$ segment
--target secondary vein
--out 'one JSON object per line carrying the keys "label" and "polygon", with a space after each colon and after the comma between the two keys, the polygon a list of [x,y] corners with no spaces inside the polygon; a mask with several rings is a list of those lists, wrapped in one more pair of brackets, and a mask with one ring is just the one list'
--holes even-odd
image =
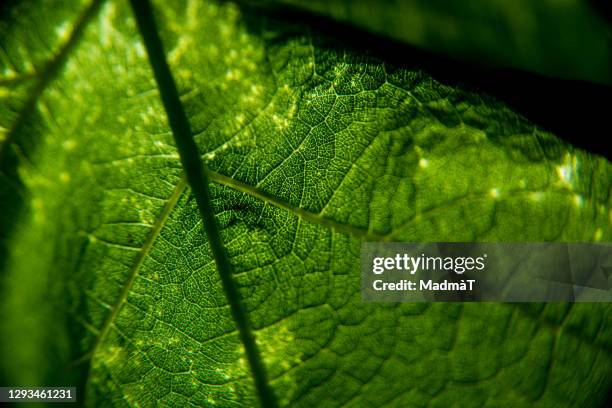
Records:
{"label": "secondary vein", "polygon": [[71,366],[78,365],[80,362],[85,361],[92,357],[109,332],[111,327],[128,296],[130,290],[147,255],[150,251],[152,247],[186,187],[186,179],[182,178],[173,191],[155,224],[149,233],[144,244],[137,255],[133,265],[130,270],[127,280],[124,285],[117,301],[112,307],[110,313],[105,320],[93,345],[90,352],[73,362]]}
{"label": "secondary vein", "polygon": [[321,215],[290,204],[258,188],[224,175],[207,169],[207,173],[210,179],[216,183],[220,184],[249,195],[295,215],[309,222],[327,227],[337,232],[342,233],[369,241],[384,241],[385,237],[362,228],[348,224],[344,224]]}
{"label": "secondary vein", "polygon": [[177,147],[182,165],[187,179],[197,203],[220,277],[226,297],[251,369],[259,399],[263,407],[277,407],[277,401],[268,382],[267,376],[248,316],[243,306],[237,285],[232,275],[231,266],[222,241],[210,197],[209,181],[192,135],[190,125],[185,112],[173,77],[170,71],[158,32],[149,0],[130,0],[139,30],[143,40],[160,94]]}
{"label": "secondary vein", "polygon": [[35,108],[40,97],[49,84],[54,80],[61,71],[68,56],[83,35],[84,31],[88,24],[98,12],[104,0],[94,0],[82,14],[76,23],[68,39],[65,43],[59,50],[56,55],[49,60],[40,71],[36,73],[37,80],[32,89],[30,95],[22,108],[19,112],[17,118],[8,133],[4,141],[0,141],[0,163],[2,162],[7,149],[15,140],[16,136],[27,121],[31,113]]}

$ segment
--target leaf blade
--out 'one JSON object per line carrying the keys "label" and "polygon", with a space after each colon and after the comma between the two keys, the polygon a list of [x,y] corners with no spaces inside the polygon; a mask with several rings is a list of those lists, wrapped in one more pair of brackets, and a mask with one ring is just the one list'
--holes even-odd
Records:
{"label": "leaf blade", "polygon": [[[609,162],[569,147],[528,123],[494,100],[440,84],[427,75],[364,58],[360,54],[320,43],[316,33],[304,34],[273,21],[245,16],[232,4],[190,2],[170,8],[157,7],[169,25],[162,27],[162,36],[200,152],[213,170],[212,200],[222,235],[274,389],[282,405],[311,406],[322,401],[330,405],[430,404],[444,406],[461,396],[474,406],[500,397],[503,404],[580,405],[604,398],[608,383],[610,331],[608,305],[536,306],[528,313],[507,305],[366,305],[359,303],[358,256],[360,238],[311,220],[323,219],[384,234],[420,215],[421,220],[398,232],[397,239],[469,239],[489,237],[500,239],[609,239]],[[84,44],[38,107],[43,121],[34,123],[44,142],[32,155],[39,172],[21,174],[36,201],[45,204],[23,220],[22,236],[14,237],[10,276],[65,276],[72,304],[62,306],[99,328],[119,295],[139,250],[183,173],[134,26],[124,22],[126,6],[110,2],[87,34]],[[123,406],[136,403],[256,405],[255,391],[208,242],[201,233],[202,218],[187,189],[161,229],[112,328],[92,363],[87,403]],[[87,351],[94,337],[75,333],[76,348]],[[105,48],[99,34],[110,26],[113,47]],[[568,376],[590,392],[563,386]],[[490,192],[501,182],[516,186],[516,190]],[[82,77],[100,79],[93,87],[83,87]],[[319,217],[309,219],[287,209],[306,211]],[[202,52],[187,52],[189,43],[202,45]],[[536,225],[513,223],[543,217]],[[46,242],[34,258],[30,251],[42,242]],[[500,217],[488,232],[490,216]],[[574,201],[574,193],[584,196],[582,205]],[[66,136],[78,144],[63,146]],[[47,244],[44,236],[58,237]]]}

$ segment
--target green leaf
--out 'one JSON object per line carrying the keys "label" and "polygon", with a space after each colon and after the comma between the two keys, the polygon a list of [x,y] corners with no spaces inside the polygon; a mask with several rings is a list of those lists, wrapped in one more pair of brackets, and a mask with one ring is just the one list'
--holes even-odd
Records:
{"label": "green leaf", "polygon": [[397,0],[391,1],[361,0],[277,0],[257,3],[270,4],[278,3],[341,21],[387,37],[423,48],[480,64],[485,63],[497,67],[512,67],[565,78],[580,79],[612,84],[612,28],[587,0],[546,1],[466,0],[455,2],[444,0]]}
{"label": "green leaf", "polygon": [[[280,406],[598,406],[605,400],[612,376],[610,304],[501,304],[497,303],[377,304],[360,301],[359,250],[362,241],[610,241],[611,163],[600,157],[575,149],[517,115],[491,97],[441,83],[424,72],[376,60],[303,27],[252,13],[230,2],[155,2],[156,17],[167,58],[200,156],[208,171],[211,211],[206,211],[186,180],[179,155],[140,34],[127,2],[107,1],[98,11],[97,2],[45,20],[42,6],[34,3],[19,10],[46,33],[68,28],[66,41],[31,42],[20,24],[1,39],[1,49],[37,49],[30,83],[41,88],[31,110],[14,102],[33,95],[6,76],[26,74],[10,53],[0,53],[4,74],[0,123],[9,136],[2,165],[17,174],[25,195],[16,223],[1,227],[10,237],[2,269],[0,378],[9,385],[79,384],[79,399],[88,406],[257,406],[262,378]],[[216,220],[239,296],[229,299],[203,224]],[[238,301],[256,343],[246,345],[231,304]],[[264,372],[253,370],[245,348],[254,347]],[[71,44],[49,81],[47,62],[63,52]]]}

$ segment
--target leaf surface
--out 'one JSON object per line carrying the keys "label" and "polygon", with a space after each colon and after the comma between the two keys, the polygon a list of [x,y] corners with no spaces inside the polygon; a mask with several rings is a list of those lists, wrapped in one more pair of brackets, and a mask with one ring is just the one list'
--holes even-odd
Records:
{"label": "leaf surface", "polygon": [[277,0],[252,3],[282,9],[293,8],[310,12],[365,29],[374,33],[422,48],[479,64],[486,64],[495,67],[509,67],[538,72],[547,75],[575,79],[580,79],[612,84],[612,49],[610,25],[593,5],[597,1],[579,0],[558,1],[500,0],[489,1],[471,0],[456,2],[441,0],[398,0],[388,1],[366,0]]}
{"label": "leaf surface", "polygon": [[[215,216],[270,384],[280,406],[448,406],[459,401],[466,406],[597,406],[607,396],[612,370],[609,304],[373,304],[360,301],[359,250],[362,241],[610,241],[610,162],[568,146],[490,97],[441,83],[424,72],[375,60],[308,29],[249,12],[231,3],[191,1],[171,3],[154,3],[164,46],[201,158],[208,168]],[[2,270],[2,371],[10,383],[34,385],[68,381],[57,365],[84,360],[85,403],[91,406],[165,405],[250,406],[259,404],[254,382],[202,224],[202,217],[184,175],[142,41],[127,3],[108,1],[95,13],[54,78],[43,89],[24,127],[15,133],[16,169],[28,199],[10,236],[9,255]],[[3,113],[1,127],[10,128],[13,118]],[[22,146],[19,141],[33,134],[34,142]],[[90,5],[73,14],[76,22]],[[21,92],[9,85],[2,92]]]}

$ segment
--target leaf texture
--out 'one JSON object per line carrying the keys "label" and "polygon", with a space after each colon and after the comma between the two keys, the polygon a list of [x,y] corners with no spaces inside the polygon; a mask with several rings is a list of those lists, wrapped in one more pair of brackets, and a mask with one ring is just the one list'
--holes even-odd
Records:
{"label": "leaf texture", "polygon": [[[612,367],[609,304],[373,304],[360,302],[359,249],[362,241],[610,241],[611,164],[605,159],[577,150],[519,116],[493,98],[436,81],[425,72],[377,60],[301,26],[286,23],[225,1],[154,2],[160,33],[201,160],[209,170],[212,208],[239,292],[239,301],[247,314],[270,388],[280,406],[582,406],[599,406],[609,390]],[[143,43],[127,2],[107,1],[94,13],[53,79],[45,85],[7,151],[27,197],[8,242],[8,255],[2,267],[2,373],[11,384],[36,385],[65,382],[82,371],[86,406],[257,406],[259,402],[254,379],[204,228],[202,215],[185,176]],[[34,43],[16,33],[1,38],[3,49],[32,48],[32,67],[41,67],[58,52],[56,42]],[[16,101],[28,96],[28,89],[12,85],[14,74],[5,68],[0,127],[12,129]],[[48,30],[73,26],[95,5],[87,4],[72,13],[44,20]],[[1,62],[19,75],[28,73],[5,54]],[[58,367],[77,361],[76,368],[58,373]],[[22,12],[35,18],[41,12],[34,6]]]}

